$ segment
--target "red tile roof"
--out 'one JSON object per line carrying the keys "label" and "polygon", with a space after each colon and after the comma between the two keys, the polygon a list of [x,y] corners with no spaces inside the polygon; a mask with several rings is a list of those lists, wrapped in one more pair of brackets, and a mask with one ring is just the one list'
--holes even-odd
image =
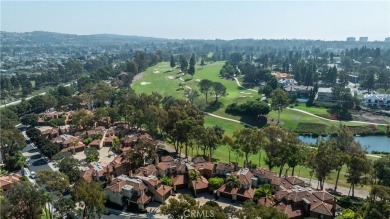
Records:
{"label": "red tile roof", "polygon": [[311,211],[314,212],[325,215],[332,216],[333,216],[333,209],[332,211],[333,206],[330,204],[324,203],[326,202],[321,202],[319,205],[314,208],[311,208]]}
{"label": "red tile roof", "polygon": [[164,196],[167,194],[170,194],[172,189],[172,187],[170,186],[164,185],[159,186],[156,190],[156,191],[159,195]]}
{"label": "red tile roof", "polygon": [[174,160],[171,156],[163,156],[160,158],[161,162],[170,162]]}
{"label": "red tile roof", "polygon": [[191,183],[193,188],[197,190],[199,190],[208,188],[208,181],[205,177],[201,176],[201,179],[196,180],[192,180]]}
{"label": "red tile roof", "polygon": [[316,191],[312,193],[314,194],[312,195],[314,195],[319,199],[323,201],[329,201],[334,200],[334,197],[332,195],[325,191]]}
{"label": "red tile roof", "polygon": [[1,176],[0,179],[0,187],[4,189],[4,190],[8,190],[12,188],[13,184],[20,181],[21,177],[19,174],[15,174],[13,173],[7,176]]}
{"label": "red tile roof", "polygon": [[173,185],[183,185],[188,184],[189,180],[189,178],[187,174],[179,174],[171,177],[173,182]]}

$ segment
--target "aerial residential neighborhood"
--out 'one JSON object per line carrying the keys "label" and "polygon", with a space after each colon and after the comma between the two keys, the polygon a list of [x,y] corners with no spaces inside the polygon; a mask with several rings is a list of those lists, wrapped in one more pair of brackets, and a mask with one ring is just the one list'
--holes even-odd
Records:
{"label": "aerial residential neighborhood", "polygon": [[0,62],[0,218],[19,219],[117,219],[135,218],[162,219],[304,219],[390,219],[390,82],[389,1],[207,1],[5,1],[1,1]]}

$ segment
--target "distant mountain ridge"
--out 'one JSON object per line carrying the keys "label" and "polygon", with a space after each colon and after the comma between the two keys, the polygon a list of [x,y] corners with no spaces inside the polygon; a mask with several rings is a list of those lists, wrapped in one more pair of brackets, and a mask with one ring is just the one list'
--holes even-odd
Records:
{"label": "distant mountain ridge", "polygon": [[369,42],[357,42],[335,41],[310,40],[304,39],[235,39],[231,40],[213,39],[171,39],[154,37],[134,36],[111,34],[102,34],[82,35],[51,32],[41,31],[25,32],[21,33],[0,31],[0,41],[2,47],[13,46],[71,46],[92,47],[97,45],[106,46],[123,46],[127,44],[159,44],[172,43],[195,44],[199,43],[204,44],[207,46],[211,44],[218,46],[228,45],[233,46],[238,45],[243,46],[268,47],[277,47],[282,48],[301,47],[308,48],[312,47],[329,48],[351,48],[363,46],[371,47],[390,48],[390,43],[381,41]]}

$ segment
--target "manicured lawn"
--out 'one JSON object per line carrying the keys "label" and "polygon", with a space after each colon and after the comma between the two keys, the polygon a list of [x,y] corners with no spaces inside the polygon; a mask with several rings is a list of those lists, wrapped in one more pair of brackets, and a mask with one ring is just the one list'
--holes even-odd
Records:
{"label": "manicured lawn", "polygon": [[136,92],[141,93],[145,93],[150,94],[153,92],[159,93],[164,96],[169,96],[169,95],[173,96],[177,98],[184,98],[184,94],[183,90],[178,90],[181,81],[178,79],[179,75],[179,69],[173,69],[172,71],[167,62],[163,62],[158,64],[155,66],[149,68],[145,71],[144,75],[141,79],[134,83],[133,88]]}
{"label": "manicured lawn", "polygon": [[330,115],[328,111],[327,111],[328,109],[321,107],[308,107],[303,103],[301,103],[297,106],[293,106],[294,108],[302,110],[313,114],[321,116],[326,115]]}
{"label": "manicured lawn", "polygon": [[[221,105],[220,107],[209,107],[207,111],[211,112],[214,114],[236,120],[241,120],[241,116],[235,116],[225,113],[226,106],[232,103],[242,103],[249,100],[255,100],[259,98],[259,95],[255,92],[239,88],[234,80],[228,80],[219,77],[219,72],[225,62],[219,61],[221,62],[208,63],[203,67],[196,65],[196,71],[194,77],[187,75],[181,77],[186,81],[186,86],[190,87],[195,90],[198,90],[198,84],[201,79],[207,79],[224,84],[227,88],[227,95],[219,98]],[[180,88],[179,84],[181,83],[179,69],[171,69],[168,62],[161,62],[155,66],[148,68],[144,74],[144,76],[133,85],[133,89],[139,93],[144,92],[149,94],[153,92],[157,92],[164,96],[170,95],[179,98],[185,98],[184,90],[189,88]],[[301,112],[286,108],[281,114],[280,118],[282,122],[282,126],[294,130],[297,128],[298,123],[308,123],[323,124],[327,126],[327,130],[334,130],[340,125],[340,121],[329,121],[314,117]],[[329,115],[326,108],[316,107],[306,107],[305,104],[301,104],[293,107],[295,108],[319,115]],[[268,114],[268,118],[276,120],[278,116],[277,111],[272,111]],[[362,126],[362,124],[347,122],[341,122],[344,124],[350,126]],[[205,104],[205,98],[202,94],[197,101]],[[215,96],[209,96],[208,101],[209,103],[214,101]],[[385,130],[385,127],[378,126],[378,129]],[[213,118],[213,122],[217,122],[218,118]]]}
{"label": "manicured lawn", "polygon": [[[259,96],[256,92],[245,90],[238,87],[235,81],[231,80],[227,80],[219,77],[219,71],[225,62],[215,62],[213,63],[208,63],[203,68],[197,65],[195,74],[193,78],[188,75],[182,76],[188,86],[195,90],[198,90],[198,84],[201,79],[207,79],[220,82],[227,87],[227,96],[219,98],[222,105],[220,109],[208,110],[214,114],[237,120],[242,118],[238,116],[233,116],[225,113],[225,109],[227,105],[234,102],[241,103],[250,100],[256,100]],[[150,68],[145,72],[144,76],[133,85],[133,89],[138,93],[143,92],[148,93],[157,92],[164,96],[171,95],[177,98],[184,98],[184,88],[179,89],[181,81],[179,78],[181,75],[178,69],[171,70],[168,62],[164,62]],[[295,130],[299,123],[309,123],[326,125],[326,130],[334,130],[340,125],[340,121],[327,121],[287,108],[281,114],[280,118],[284,127]],[[225,129],[225,134],[232,135],[234,131],[244,127],[242,124],[237,123],[209,116],[205,116],[205,126],[220,125]],[[224,146],[220,146],[217,150],[213,152],[213,157],[216,161],[229,162],[229,154],[228,147]],[[327,113],[326,108],[309,108],[302,104],[296,107],[297,108],[314,114],[323,115]],[[261,157],[260,166],[266,166],[264,161],[265,155],[264,151],[261,151],[261,156],[257,154],[250,156],[250,160],[255,164],[259,165],[259,157]],[[305,167],[298,166],[295,170],[295,174],[306,178],[310,178],[309,169]],[[340,176],[340,180],[339,184],[342,186],[349,186],[345,179],[346,167],[343,167]],[[230,161],[236,161],[242,166],[244,162],[244,157],[237,157],[235,153],[230,153]],[[277,111],[272,111],[267,115],[271,119],[277,120],[278,115]],[[332,172],[326,182],[334,183],[336,177],[336,173]],[[362,124],[346,122],[342,123],[351,126],[358,126]],[[197,101],[205,101],[203,94]],[[213,101],[215,97],[211,96],[209,102]],[[278,168],[274,168],[273,171],[278,172]],[[373,156],[369,159],[376,159]],[[379,127],[380,130],[385,127]],[[193,153],[197,153],[194,149]],[[288,173],[291,174],[291,169]],[[363,188],[368,190],[368,187]]]}
{"label": "manicured lawn", "polygon": [[[225,128],[225,134],[231,135],[235,130],[243,127],[243,125],[229,121],[223,120],[209,116],[205,116],[205,125],[210,126],[215,124],[220,125]],[[219,147],[216,151],[213,152],[213,157],[216,161],[227,162],[229,161],[229,152],[228,147],[223,145]],[[250,156],[249,160],[254,164],[259,165],[259,158],[261,158],[260,166],[267,167],[265,163],[265,156],[266,158],[265,152],[261,149],[261,155],[257,154]],[[310,178],[310,169],[306,167],[302,166],[295,167],[295,174],[301,177]],[[347,167],[345,166],[341,169],[339,183],[340,186],[349,187],[349,184],[347,183],[345,175],[346,175]],[[238,162],[241,167],[244,163],[244,157],[237,157],[235,153],[231,151],[230,156],[230,161],[234,162]],[[337,173],[334,170],[329,176],[326,182],[330,183],[334,183],[336,178]],[[368,156],[368,159],[374,161],[379,158]],[[278,173],[280,168],[274,168],[273,171]],[[369,186],[364,186],[363,189],[368,190],[370,189]],[[291,169],[290,169],[288,174],[291,174]],[[285,166],[283,174],[287,167]],[[315,177],[311,178],[315,180]],[[315,187],[317,185],[312,185]]]}

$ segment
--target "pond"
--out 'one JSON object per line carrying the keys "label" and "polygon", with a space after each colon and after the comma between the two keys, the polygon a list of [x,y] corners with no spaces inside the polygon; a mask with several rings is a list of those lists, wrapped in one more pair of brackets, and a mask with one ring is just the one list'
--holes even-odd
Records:
{"label": "pond", "polygon": [[299,102],[306,103],[308,100],[308,98],[297,98],[298,103]]}
{"label": "pond", "polygon": [[[386,136],[363,136],[365,137],[360,136],[356,136],[354,141],[360,142],[361,145],[365,148],[366,148],[368,152],[374,151],[389,152],[390,152],[390,138]],[[314,144],[316,143],[318,138],[317,137],[303,136],[299,136],[299,139],[303,142]],[[330,137],[320,137],[323,139],[327,139]]]}

